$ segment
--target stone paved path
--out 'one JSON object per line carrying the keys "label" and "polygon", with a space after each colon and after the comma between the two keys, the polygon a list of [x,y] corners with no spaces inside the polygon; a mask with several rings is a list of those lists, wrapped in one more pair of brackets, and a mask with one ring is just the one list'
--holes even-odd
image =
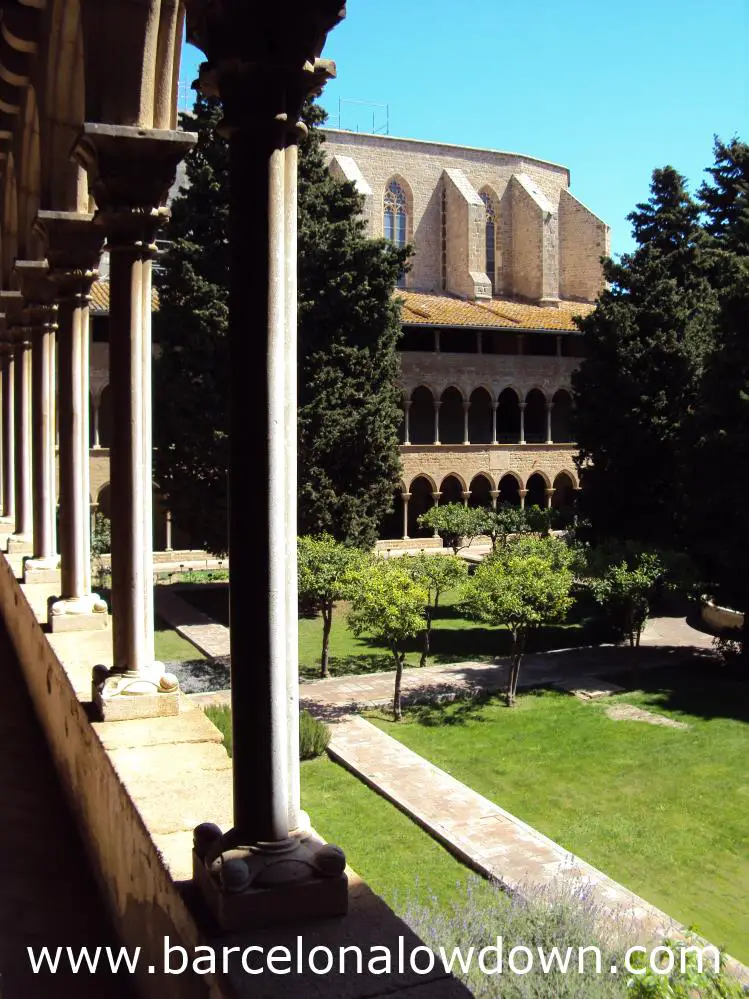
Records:
{"label": "stone paved path", "polygon": [[0,920],[0,997],[9,999],[136,999],[131,977],[97,973],[31,974],[26,955],[26,946],[118,947],[69,809],[64,800],[42,731],[36,720],[10,642],[0,624],[0,668],[2,672],[2,710],[0,714]]}
{"label": "stone paved path", "polygon": [[221,658],[230,655],[230,630],[189,604],[168,586],[154,586],[155,613],[170,625],[183,637],[210,658]]}

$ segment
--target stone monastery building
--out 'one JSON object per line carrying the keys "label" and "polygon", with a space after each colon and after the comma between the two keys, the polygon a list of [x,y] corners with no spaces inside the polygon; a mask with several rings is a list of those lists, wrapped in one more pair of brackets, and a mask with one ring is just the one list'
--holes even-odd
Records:
{"label": "stone monastery building", "polygon": [[332,174],[353,182],[362,195],[369,234],[413,246],[412,268],[400,279],[404,328],[400,375],[404,409],[402,444],[403,481],[392,519],[383,526],[383,537],[408,539],[422,535],[416,517],[435,503],[463,501],[472,504],[571,505],[578,483],[573,461],[575,447],[569,436],[570,376],[581,355],[580,337],[572,317],[590,312],[603,283],[601,258],[609,253],[609,227],[569,192],[569,171],[565,167],[524,155],[328,129],[326,147]]}

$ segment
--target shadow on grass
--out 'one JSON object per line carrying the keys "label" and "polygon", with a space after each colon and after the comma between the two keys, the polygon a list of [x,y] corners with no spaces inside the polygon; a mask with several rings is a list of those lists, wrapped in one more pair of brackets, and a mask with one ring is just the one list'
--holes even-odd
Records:
{"label": "shadow on grass", "polygon": [[[330,656],[328,664],[330,677],[349,675],[363,675],[394,670],[394,658],[388,653],[384,652],[380,654],[374,653],[370,654],[366,653],[347,656]],[[311,663],[299,664],[299,675],[301,680],[320,680],[320,662]],[[374,646],[374,641],[370,644]]]}
{"label": "shadow on grass", "polygon": [[[719,660],[707,653],[696,653],[690,659],[678,665],[650,669],[643,672],[639,679],[638,688],[645,696],[644,703],[657,709],[689,715],[705,719],[729,718],[749,724],[749,678],[745,669],[722,666]],[[624,686],[629,686],[630,673],[612,677]]]}

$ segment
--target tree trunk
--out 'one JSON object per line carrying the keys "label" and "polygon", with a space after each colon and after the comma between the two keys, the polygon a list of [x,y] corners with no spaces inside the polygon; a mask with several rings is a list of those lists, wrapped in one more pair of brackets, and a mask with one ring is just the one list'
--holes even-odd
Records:
{"label": "tree trunk", "polygon": [[329,675],[328,664],[329,666],[329,641],[332,624],[333,603],[324,603],[322,608],[323,624],[323,639],[321,661],[321,678],[327,678]]}
{"label": "tree trunk", "polygon": [[[430,651],[430,638],[432,619],[432,609],[428,606],[425,613],[426,619],[426,625],[424,633],[424,637],[423,648],[420,660],[420,667],[425,667]],[[435,609],[437,605],[435,600]]]}
{"label": "tree trunk", "polygon": [[521,660],[524,652],[525,644],[525,634],[522,632],[514,632],[511,657],[511,664],[507,695],[507,703],[508,707],[513,707],[515,703],[518,680]]}
{"label": "tree trunk", "polygon": [[393,653],[396,663],[395,685],[394,689],[393,708],[394,719],[399,722],[402,718],[402,703],[401,690],[404,654],[393,648]]}

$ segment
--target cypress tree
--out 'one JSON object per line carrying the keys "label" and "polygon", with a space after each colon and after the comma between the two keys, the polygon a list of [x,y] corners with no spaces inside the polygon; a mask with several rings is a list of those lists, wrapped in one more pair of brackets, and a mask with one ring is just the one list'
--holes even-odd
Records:
{"label": "cypress tree", "polygon": [[579,322],[584,335],[585,359],[571,379],[576,403],[574,422],[579,451],[583,513],[590,519],[594,537],[620,537],[671,548],[683,542],[682,471],[680,460],[684,419],[694,405],[705,353],[710,346],[717,304],[707,277],[708,263],[699,205],[688,195],[684,178],[670,166],[653,172],[649,199],[629,215],[637,248],[618,262],[606,260],[603,271],[609,286],[600,296],[595,311]]}
{"label": "cypress tree", "polygon": [[[400,324],[393,292],[408,253],[382,240],[367,240],[361,212],[363,202],[353,184],[336,181],[326,169],[319,128],[325,117],[321,109],[309,101],[302,114],[310,130],[299,146],[299,533],[331,533],[337,540],[366,547],[374,542],[380,522],[389,509],[400,470],[397,433],[401,417],[395,382]],[[227,389],[228,249],[228,147],[214,130],[221,113],[218,103],[198,95],[194,113],[183,124],[199,134],[198,144],[186,161],[187,185],[174,200],[166,237],[170,242],[157,277],[161,305],[156,325],[160,353],[154,372],[155,477],[178,525],[189,531],[194,541],[218,553],[226,550]],[[253,417],[248,400],[248,425]]]}

